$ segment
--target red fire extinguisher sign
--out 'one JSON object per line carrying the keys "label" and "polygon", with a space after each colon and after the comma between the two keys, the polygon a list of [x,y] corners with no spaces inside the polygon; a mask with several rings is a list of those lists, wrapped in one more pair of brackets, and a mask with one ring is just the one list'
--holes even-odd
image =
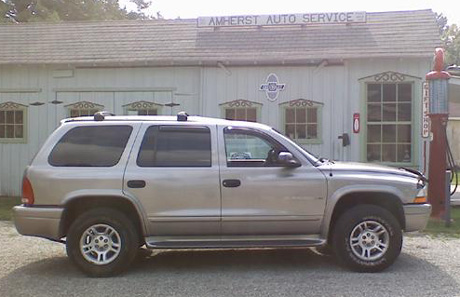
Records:
{"label": "red fire extinguisher sign", "polygon": [[358,113],[354,113],[353,116],[353,132],[355,133],[359,133],[360,131],[360,114]]}

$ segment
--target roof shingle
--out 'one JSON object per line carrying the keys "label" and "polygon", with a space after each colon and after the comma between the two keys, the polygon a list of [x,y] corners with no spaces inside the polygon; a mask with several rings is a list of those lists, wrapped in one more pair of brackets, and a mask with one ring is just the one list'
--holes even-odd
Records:
{"label": "roof shingle", "polygon": [[307,62],[312,59],[341,59],[371,57],[431,57],[435,47],[440,45],[439,33],[434,13],[430,10],[368,13],[366,23],[351,24],[266,27],[232,27],[215,29],[211,28],[198,28],[195,19],[183,20],[117,21],[95,22],[36,23],[0,26],[0,65],[15,64],[95,64],[101,65],[124,64],[192,65],[197,64],[207,64],[223,61],[235,64],[289,62]]}

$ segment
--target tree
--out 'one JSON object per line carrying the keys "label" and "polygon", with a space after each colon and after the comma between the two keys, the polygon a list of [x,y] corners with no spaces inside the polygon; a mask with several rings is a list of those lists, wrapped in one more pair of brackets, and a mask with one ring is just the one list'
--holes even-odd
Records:
{"label": "tree", "polygon": [[436,14],[437,21],[442,42],[445,49],[445,60],[447,65],[454,65],[452,64],[460,65],[460,28],[456,24],[448,25],[447,22],[447,18],[441,14]]}
{"label": "tree", "polygon": [[448,65],[453,65],[451,64],[460,65],[460,29],[456,24],[452,24],[445,32],[445,33],[442,37],[442,39],[445,45],[446,51],[446,61]]}
{"label": "tree", "polygon": [[149,7],[151,3],[147,0],[129,0],[136,5],[137,11],[129,11],[119,6],[119,0],[0,0],[0,22],[11,22],[15,23],[49,21],[47,22],[68,21],[103,20],[138,19],[149,19],[142,11]]}

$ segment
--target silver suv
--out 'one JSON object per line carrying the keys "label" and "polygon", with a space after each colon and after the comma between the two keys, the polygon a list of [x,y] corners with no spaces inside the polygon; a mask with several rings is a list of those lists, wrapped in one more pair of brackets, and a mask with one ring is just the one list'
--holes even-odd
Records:
{"label": "silver suv", "polygon": [[153,116],[113,116],[98,112],[94,117],[67,119],[53,132],[25,172],[23,182],[23,205],[14,208],[16,229],[22,234],[42,237],[66,243],[68,257],[85,273],[92,276],[107,276],[119,273],[131,264],[140,246],[155,249],[286,247],[316,247],[333,252],[339,261],[353,270],[367,272],[380,271],[392,264],[399,255],[402,245],[402,231],[414,231],[424,229],[432,208],[425,199],[425,178],[418,171],[365,164],[335,162],[314,156],[270,127],[261,124],[191,116],[181,112],[177,117]]}

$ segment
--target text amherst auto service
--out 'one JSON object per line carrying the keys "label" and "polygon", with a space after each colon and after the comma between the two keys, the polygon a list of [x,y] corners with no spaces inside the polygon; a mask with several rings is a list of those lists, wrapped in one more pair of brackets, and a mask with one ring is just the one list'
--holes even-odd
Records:
{"label": "text amherst auto service", "polygon": [[333,12],[329,13],[315,13],[293,14],[267,15],[251,15],[229,16],[207,17],[202,17],[198,18],[198,27],[213,27],[236,26],[260,26],[283,25],[294,25],[317,24],[357,23],[361,23],[366,22],[366,12]]}

